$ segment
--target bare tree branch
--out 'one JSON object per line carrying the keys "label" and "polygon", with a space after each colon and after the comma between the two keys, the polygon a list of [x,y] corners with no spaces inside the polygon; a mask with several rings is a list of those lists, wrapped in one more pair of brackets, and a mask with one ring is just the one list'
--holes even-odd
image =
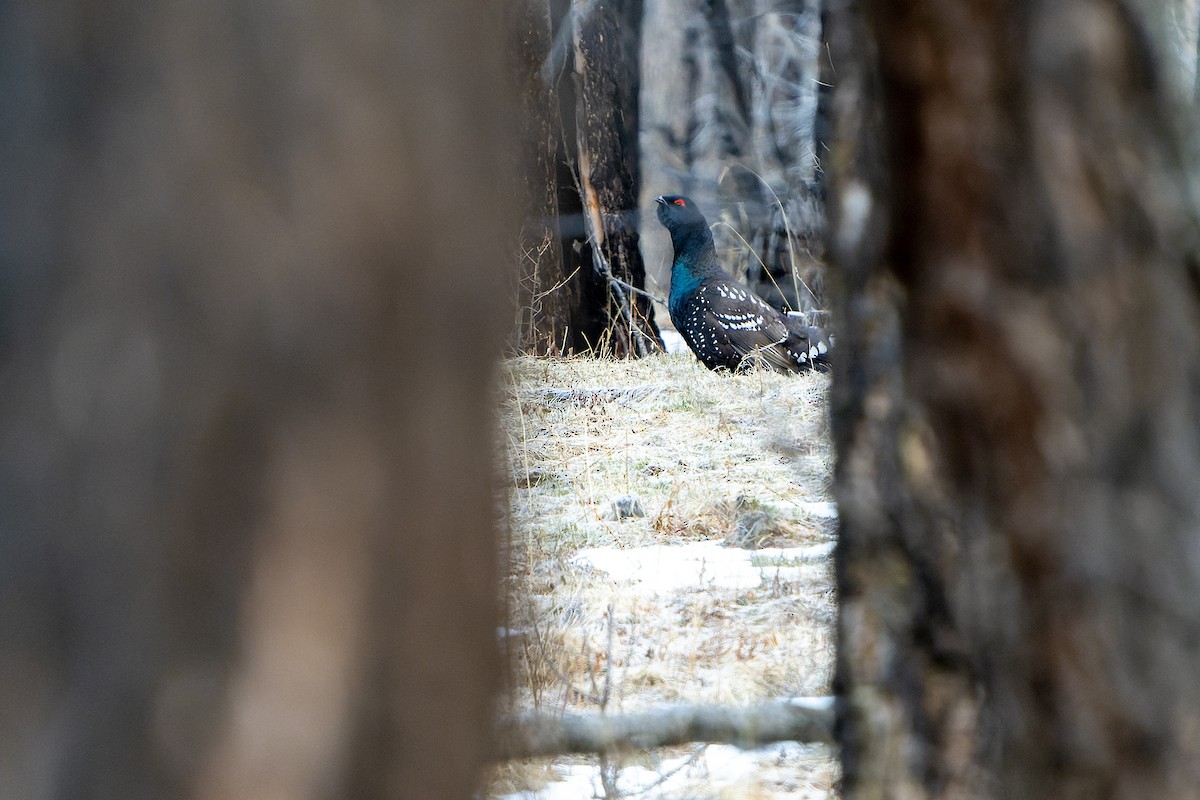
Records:
{"label": "bare tree branch", "polygon": [[531,714],[500,720],[497,731],[497,757],[501,759],[588,753],[604,753],[616,750],[645,749],[699,742],[734,744],[740,747],[755,747],[778,741],[831,742],[835,702],[831,696],[778,701],[740,709],[720,706],[674,706],[647,712],[626,715],[580,714],[557,715]]}

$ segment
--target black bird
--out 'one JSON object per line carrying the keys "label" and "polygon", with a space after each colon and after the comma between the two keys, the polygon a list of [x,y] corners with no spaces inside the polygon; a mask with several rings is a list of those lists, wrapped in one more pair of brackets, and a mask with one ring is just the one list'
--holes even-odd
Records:
{"label": "black bird", "polygon": [[758,362],[782,372],[797,372],[808,369],[828,369],[830,339],[821,329],[805,325],[798,319],[780,312],[753,293],[739,286],[718,263],[712,234],[705,218],[690,198],[676,195],[656,197],[658,219],[670,233],[674,250],[668,305],[671,320],[694,354],[710,369],[744,370]]}

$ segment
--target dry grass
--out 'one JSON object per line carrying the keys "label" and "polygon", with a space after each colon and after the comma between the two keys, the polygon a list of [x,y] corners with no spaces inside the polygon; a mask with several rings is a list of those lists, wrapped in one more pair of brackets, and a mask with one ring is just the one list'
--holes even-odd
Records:
{"label": "dry grass", "polygon": [[[657,356],[634,362],[519,358],[508,363],[504,414],[512,526],[507,583],[510,617],[506,638],[514,664],[511,709],[544,711],[634,711],[668,701],[745,704],[773,697],[828,694],[832,659],[833,602],[828,558],[810,559],[785,573],[766,561],[760,586],[726,590],[700,582],[679,592],[656,593],[622,582],[574,557],[585,547],[618,546],[635,558],[640,546],[719,538],[738,548],[806,546],[831,541],[832,521],[811,514],[802,503],[827,500],[832,461],[826,422],[826,375],[783,376],[765,372],[741,376],[710,373],[688,354]],[[829,797],[835,770],[829,752],[816,746],[788,755],[767,755],[753,787],[697,786],[688,797]],[[511,764],[497,770],[492,796],[535,789],[581,760],[561,760],[556,764]],[[643,754],[640,765],[680,756],[675,753]],[[638,506],[645,516],[623,515]]]}

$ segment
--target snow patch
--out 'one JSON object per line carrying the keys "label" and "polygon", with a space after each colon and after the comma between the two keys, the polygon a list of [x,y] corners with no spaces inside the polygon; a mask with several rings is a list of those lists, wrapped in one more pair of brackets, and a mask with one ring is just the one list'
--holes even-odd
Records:
{"label": "snow patch", "polygon": [[615,581],[635,583],[644,594],[663,594],[690,588],[752,589],[776,578],[786,581],[801,579],[803,568],[798,562],[809,562],[829,557],[835,544],[830,542],[805,547],[746,549],[727,547],[720,541],[699,541],[673,545],[661,545],[624,549],[614,546],[597,547],[579,551],[571,562],[604,571]]}
{"label": "snow patch", "polygon": [[802,708],[814,711],[821,711],[830,710],[834,707],[835,699],[833,695],[827,696],[793,697],[787,699],[787,703],[795,707]]}
{"label": "snow patch", "polygon": [[[761,774],[765,764],[777,764],[796,761],[806,756],[805,746],[792,742],[782,742],[758,749],[743,750],[727,745],[707,745],[693,755],[664,759],[655,770],[633,765],[622,768],[616,781],[620,794],[654,799],[690,796],[699,781],[704,783],[707,797],[709,790],[742,786],[753,783]],[[523,792],[502,796],[497,800],[574,800],[605,796],[598,767],[578,764],[562,768],[563,779],[548,784],[540,790]]]}
{"label": "snow patch", "polygon": [[688,348],[681,334],[673,330],[662,328],[660,332],[667,352],[672,354],[677,353],[687,352]]}
{"label": "snow patch", "polygon": [[812,516],[829,519],[836,519],[838,515],[837,505],[833,502],[815,501],[803,501],[795,503],[795,507],[799,510]]}

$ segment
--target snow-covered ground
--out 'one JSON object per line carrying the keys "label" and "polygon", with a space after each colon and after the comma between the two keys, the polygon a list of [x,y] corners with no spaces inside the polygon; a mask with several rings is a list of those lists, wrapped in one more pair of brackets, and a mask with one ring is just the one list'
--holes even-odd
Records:
{"label": "snow-covered ground", "polygon": [[[676,703],[740,706],[787,698],[828,696],[832,668],[834,615],[831,566],[837,511],[828,494],[832,459],[825,409],[828,375],[712,374],[686,351],[629,362],[523,359],[511,363],[505,421],[511,475],[510,615],[499,636],[514,660],[513,692],[505,709],[511,713],[642,713]],[[835,799],[837,761],[827,746],[784,742],[751,751],[711,743],[624,754],[606,762],[593,756],[511,762],[497,767],[488,791],[490,800],[559,800],[619,796],[700,800]]]}
{"label": "snow-covered ground", "polygon": [[573,563],[587,565],[606,572],[614,581],[632,583],[636,591],[648,594],[664,594],[692,588],[752,589],[772,580],[796,581],[804,577],[803,564],[826,558],[832,554],[833,541],[803,547],[744,549],[728,546],[722,541],[705,540],[668,545],[654,545],[628,548],[612,545],[581,550],[572,558]]}
{"label": "snow-covered ground", "polygon": [[[683,755],[664,759],[653,768],[634,765],[623,767],[615,776],[615,786],[620,795],[653,800],[693,797],[697,784],[725,798],[762,797],[760,786],[764,783],[791,784],[791,797],[816,800],[826,798],[828,793],[818,786],[802,786],[798,775],[806,764],[824,756],[812,746],[789,742],[782,742],[764,748],[745,750],[726,745],[700,745]],[[559,779],[537,790],[525,791],[501,796],[496,800],[582,800],[606,797],[600,767],[588,764],[573,764],[562,767]]]}

